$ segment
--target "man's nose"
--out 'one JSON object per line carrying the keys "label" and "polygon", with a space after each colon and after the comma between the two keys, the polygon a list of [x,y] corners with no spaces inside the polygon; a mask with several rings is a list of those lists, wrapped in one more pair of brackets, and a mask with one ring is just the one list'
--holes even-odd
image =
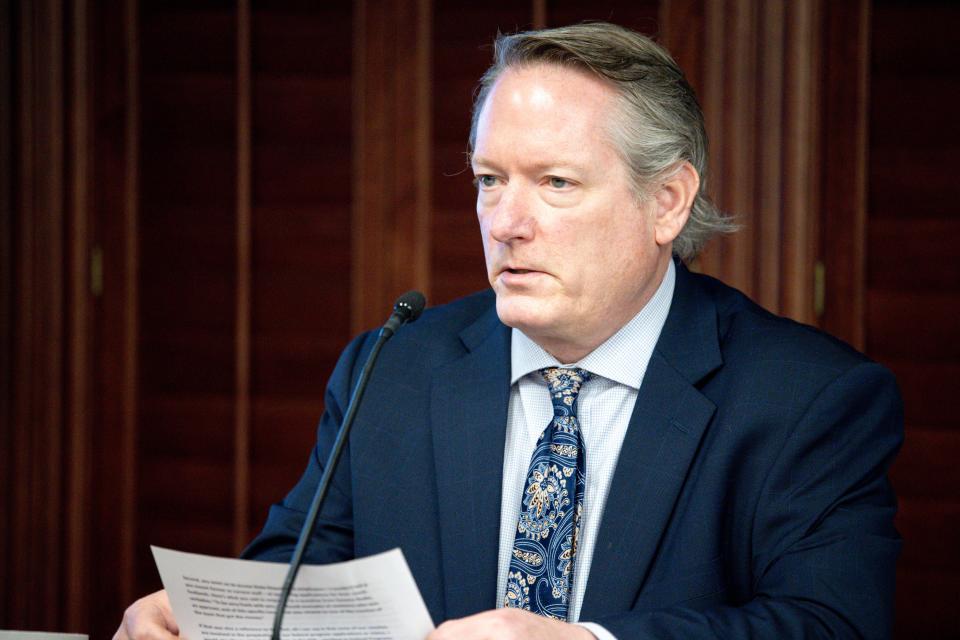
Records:
{"label": "man's nose", "polygon": [[490,234],[497,242],[507,242],[532,238],[534,227],[534,205],[532,201],[534,194],[522,184],[511,182],[504,189],[492,213],[492,220],[490,226]]}

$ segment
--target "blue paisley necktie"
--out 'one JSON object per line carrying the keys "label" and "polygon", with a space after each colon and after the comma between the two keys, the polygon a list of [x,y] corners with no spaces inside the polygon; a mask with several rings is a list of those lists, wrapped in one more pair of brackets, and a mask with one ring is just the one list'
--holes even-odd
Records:
{"label": "blue paisley necktie", "polygon": [[539,371],[549,385],[554,411],[553,419],[540,436],[529,467],[509,570],[504,606],[525,609],[544,616],[566,621],[573,580],[573,572],[582,511],[585,480],[585,451],[576,412],[577,395],[590,374],[581,369],[547,368]]}

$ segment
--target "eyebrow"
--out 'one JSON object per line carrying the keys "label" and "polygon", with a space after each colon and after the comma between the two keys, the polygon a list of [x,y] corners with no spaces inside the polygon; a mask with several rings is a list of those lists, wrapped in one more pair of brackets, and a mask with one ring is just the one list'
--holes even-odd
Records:
{"label": "eyebrow", "polygon": [[[551,161],[535,163],[526,167],[538,172],[546,172],[569,169],[582,172],[586,170],[585,166],[568,158],[558,158]],[[484,166],[494,168],[499,168],[499,164],[483,157],[471,156],[470,161],[471,167]]]}

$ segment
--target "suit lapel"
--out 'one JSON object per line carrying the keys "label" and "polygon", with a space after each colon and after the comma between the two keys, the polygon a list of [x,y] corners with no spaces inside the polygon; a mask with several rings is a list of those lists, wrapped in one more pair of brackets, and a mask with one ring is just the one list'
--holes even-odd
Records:
{"label": "suit lapel", "polygon": [[461,335],[461,339],[468,351],[463,357],[435,371],[431,392],[431,420],[438,487],[442,558],[447,619],[455,618],[495,607],[504,443],[509,395],[509,329],[500,323],[493,308]]}
{"label": "suit lapel", "polygon": [[[678,264],[676,286],[670,312],[645,374],[623,444],[605,507],[581,610],[581,618],[587,620],[629,610],[643,584],[703,434],[715,410],[714,404],[699,392],[695,385],[721,364],[715,307],[682,265]],[[615,567],[630,567],[630,571],[610,570]]]}

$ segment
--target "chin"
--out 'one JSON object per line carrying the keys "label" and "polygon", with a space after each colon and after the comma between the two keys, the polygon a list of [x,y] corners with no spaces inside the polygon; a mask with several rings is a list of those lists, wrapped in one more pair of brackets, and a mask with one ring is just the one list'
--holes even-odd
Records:
{"label": "chin", "polygon": [[496,305],[498,317],[507,326],[521,330],[530,337],[539,333],[546,327],[552,324],[551,320],[550,305],[542,300],[531,296],[507,295],[498,293]]}

